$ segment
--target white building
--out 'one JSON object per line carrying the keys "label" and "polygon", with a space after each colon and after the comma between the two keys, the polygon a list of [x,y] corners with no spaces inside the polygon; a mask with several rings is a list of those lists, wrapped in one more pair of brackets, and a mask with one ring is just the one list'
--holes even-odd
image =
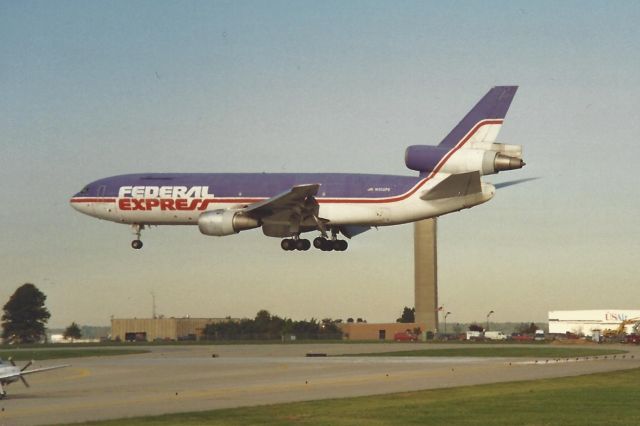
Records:
{"label": "white building", "polygon": [[603,331],[607,329],[616,330],[620,326],[623,321],[630,321],[625,326],[626,333],[632,333],[635,322],[640,321],[640,310],[626,310],[611,309],[607,310],[586,310],[564,311],[551,311],[548,313],[549,327],[549,333],[565,334],[567,332],[577,334],[590,335],[593,330],[598,330]]}

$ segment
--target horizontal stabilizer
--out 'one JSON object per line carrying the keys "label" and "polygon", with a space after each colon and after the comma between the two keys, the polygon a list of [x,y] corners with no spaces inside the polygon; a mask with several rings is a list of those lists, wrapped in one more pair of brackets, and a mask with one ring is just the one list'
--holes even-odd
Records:
{"label": "horizontal stabilizer", "polygon": [[420,198],[426,201],[464,196],[467,195],[482,192],[481,186],[480,173],[477,171],[450,175]]}

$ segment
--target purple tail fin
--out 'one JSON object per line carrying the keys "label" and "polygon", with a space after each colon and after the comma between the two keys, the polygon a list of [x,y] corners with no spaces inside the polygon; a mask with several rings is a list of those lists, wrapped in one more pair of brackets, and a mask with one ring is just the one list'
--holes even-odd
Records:
{"label": "purple tail fin", "polygon": [[497,123],[501,123],[506,114],[519,86],[496,86],[491,89],[441,142],[438,147],[450,149],[454,147],[480,122],[493,120]]}

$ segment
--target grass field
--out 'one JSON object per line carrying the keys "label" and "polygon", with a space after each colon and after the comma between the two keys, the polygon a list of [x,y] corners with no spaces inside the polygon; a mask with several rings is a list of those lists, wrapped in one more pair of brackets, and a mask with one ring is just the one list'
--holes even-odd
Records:
{"label": "grass field", "polygon": [[517,357],[552,358],[582,357],[589,356],[600,356],[614,354],[623,354],[627,351],[613,349],[609,349],[574,347],[565,347],[561,348],[545,346],[515,347],[508,346],[475,347],[471,346],[455,348],[431,349],[420,349],[408,351],[385,352],[379,353],[368,353],[341,355],[344,356],[371,356],[375,357],[384,356],[404,356],[427,357]]}
{"label": "grass field", "polygon": [[150,351],[138,349],[103,349],[95,348],[93,349],[58,349],[18,350],[4,350],[0,351],[0,358],[6,360],[11,357],[14,361],[29,360],[41,360],[83,357],[100,356],[106,356],[125,355],[145,353]]}
{"label": "grass field", "polygon": [[139,418],[87,423],[93,425],[109,426],[148,425],[292,425],[513,425],[636,425],[640,418],[640,369],[573,377],[442,389],[377,396],[295,403]]}

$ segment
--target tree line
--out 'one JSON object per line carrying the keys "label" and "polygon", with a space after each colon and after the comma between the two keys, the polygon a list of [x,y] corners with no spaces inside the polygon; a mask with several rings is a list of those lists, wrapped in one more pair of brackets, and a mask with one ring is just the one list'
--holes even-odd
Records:
{"label": "tree line", "polygon": [[289,318],[282,318],[276,315],[272,315],[266,310],[260,310],[253,319],[244,319],[237,321],[230,320],[218,323],[208,324],[203,331],[203,338],[207,340],[264,340],[287,339],[294,335],[296,339],[341,339],[342,335],[338,326],[340,320],[325,319],[319,320],[314,319],[308,320],[295,321]]}

